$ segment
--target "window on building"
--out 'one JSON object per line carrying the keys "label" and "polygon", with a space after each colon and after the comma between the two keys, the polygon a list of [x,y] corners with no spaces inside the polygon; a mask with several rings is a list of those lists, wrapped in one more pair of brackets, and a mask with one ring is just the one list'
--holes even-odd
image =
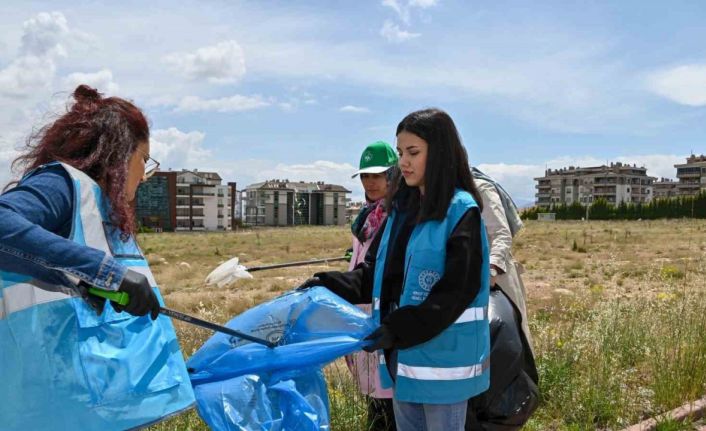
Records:
{"label": "window on building", "polygon": [[333,196],[334,205],[333,210],[333,215],[334,221],[337,221],[338,217],[338,202],[339,196],[338,198],[338,193],[334,193]]}

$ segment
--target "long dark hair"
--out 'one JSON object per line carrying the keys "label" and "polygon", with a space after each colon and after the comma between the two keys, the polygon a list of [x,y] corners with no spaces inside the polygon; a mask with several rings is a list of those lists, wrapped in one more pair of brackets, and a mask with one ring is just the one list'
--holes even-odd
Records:
{"label": "long dark hair", "polygon": [[60,161],[84,172],[99,184],[110,201],[112,222],[125,232],[134,233],[135,227],[134,215],[125,194],[129,161],[140,142],[149,140],[149,124],[143,112],[129,101],[116,97],[103,98],[97,90],[85,85],[79,85],[73,93],[74,103],[69,107],[67,112],[51,123],[44,126],[28,138],[25,153],[13,161],[12,168],[25,174],[41,165],[54,161]]}
{"label": "long dark hair", "polygon": [[396,204],[406,208],[419,207],[418,221],[441,220],[446,216],[447,210],[456,188],[463,189],[471,194],[482,212],[482,200],[473,180],[467,154],[453,120],[446,112],[436,108],[430,108],[409,113],[397,126],[396,135],[406,131],[426,141],[428,148],[424,179],[426,195],[421,200],[418,188],[409,187],[402,176],[395,182],[388,196],[388,211]]}

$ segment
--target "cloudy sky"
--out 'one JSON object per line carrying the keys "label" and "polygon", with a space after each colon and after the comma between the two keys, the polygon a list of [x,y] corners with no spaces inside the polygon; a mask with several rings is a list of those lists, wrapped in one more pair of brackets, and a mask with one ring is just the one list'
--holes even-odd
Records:
{"label": "cloudy sky", "polygon": [[348,186],[360,198],[360,185],[350,178],[365,145],[380,138],[394,143],[395,126],[408,112],[433,105],[447,110],[457,122],[472,163],[499,179],[522,204],[534,198],[533,176],[541,175],[545,167],[584,166],[620,161],[647,166],[652,176],[675,177],[674,165],[692,152],[706,152],[706,2],[615,2],[480,2],[453,0],[301,1],[165,1],[139,2],[63,1],[41,2],[7,0],[0,4],[0,184],[11,178],[9,164],[31,131],[60,113],[77,83],[89,83],[105,93],[132,99],[147,112],[152,124],[152,154],[165,167],[215,169],[227,180],[243,185],[270,178],[330,181]]}

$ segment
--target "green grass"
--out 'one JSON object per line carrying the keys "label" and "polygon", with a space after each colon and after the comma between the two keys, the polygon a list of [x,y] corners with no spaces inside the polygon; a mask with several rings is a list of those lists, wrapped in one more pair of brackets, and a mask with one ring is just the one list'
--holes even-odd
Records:
{"label": "green grass", "polygon": [[[619,429],[701,397],[706,393],[706,222],[677,220],[646,222],[597,222],[529,223],[517,241],[516,257],[529,270],[524,274],[543,399],[539,409],[527,425],[527,430],[574,430]],[[141,243],[151,262],[166,259],[152,268],[171,307],[222,323],[244,310],[288,290],[319,270],[344,270],[345,264],[296,268],[252,273],[256,277],[222,289],[203,285],[204,278],[215,265],[237,254],[246,266],[342,255],[351,238],[346,228],[314,228],[274,229],[222,234],[141,234]],[[326,368],[333,431],[365,431],[366,404],[341,360]],[[174,323],[184,352],[188,358],[211,334],[178,322]],[[207,430],[194,411],[150,428],[154,430]],[[574,238],[591,245],[587,254],[568,251]],[[663,420],[658,430],[690,430],[689,425]],[[571,291],[571,295],[556,295],[556,288]],[[177,267],[184,260],[193,267],[189,270]]]}

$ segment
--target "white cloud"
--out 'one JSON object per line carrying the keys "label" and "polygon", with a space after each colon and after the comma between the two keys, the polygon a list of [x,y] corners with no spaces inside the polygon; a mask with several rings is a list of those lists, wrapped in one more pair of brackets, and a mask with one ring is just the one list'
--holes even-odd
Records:
{"label": "white cloud", "polygon": [[0,96],[5,97],[19,99],[24,99],[31,98],[40,92],[45,92],[51,88],[51,83],[54,77],[56,69],[56,65],[53,58],[32,56],[23,56],[16,59],[4,69],[0,70]]}
{"label": "white cloud", "polygon": [[418,7],[423,9],[431,7],[437,5],[439,2],[439,0],[410,0],[408,4],[412,7]]}
{"label": "white cloud", "polygon": [[680,104],[691,106],[706,106],[706,64],[692,64],[690,65],[684,65],[654,72],[649,75],[646,81],[648,89],[656,94]]}
{"label": "white cloud", "polygon": [[351,105],[347,105],[340,108],[339,109],[340,112],[355,113],[369,113],[370,111],[368,108]]}
{"label": "white cloud", "polygon": [[660,178],[676,178],[676,171],[675,164],[681,164],[685,163],[686,156],[671,155],[665,154],[655,154],[651,155],[621,156],[615,160],[624,163],[633,163],[647,168],[647,173],[648,175]]}
{"label": "white cloud", "polygon": [[177,111],[191,112],[196,111],[234,112],[242,112],[262,108],[270,105],[271,103],[258,95],[252,96],[235,95],[233,96],[215,99],[203,99],[197,96],[189,96],[182,98],[176,107]]}
{"label": "white cloud", "polygon": [[438,0],[382,0],[382,5],[391,9],[397,14],[398,18],[406,24],[409,24],[411,13],[414,9],[426,9],[438,4]]}
{"label": "white cloud", "polygon": [[246,71],[244,55],[242,48],[235,40],[228,40],[215,45],[201,48],[192,53],[174,53],[164,57],[163,61],[185,77],[195,80],[206,79],[210,82],[220,84],[231,83],[239,80],[245,75]]}
{"label": "white cloud", "polygon": [[78,72],[68,75],[64,80],[64,84],[67,91],[72,92],[79,84],[85,84],[97,89],[99,92],[109,96],[118,95],[119,87],[114,81],[112,72],[108,69],[103,69],[94,73],[84,73]]}
{"label": "white cloud", "polygon": [[20,155],[19,152],[12,149],[2,149],[2,145],[0,142],[0,194],[4,188],[11,180],[16,179],[12,174],[10,170],[10,166],[12,161]]}
{"label": "white cloud", "polygon": [[513,198],[518,206],[530,206],[534,200],[534,178],[543,174],[544,170],[544,166],[534,165],[512,164],[498,163],[500,164],[482,164],[478,165],[478,169],[490,176],[501,184]]}
{"label": "white cloud", "polygon": [[203,147],[205,134],[199,131],[183,132],[174,127],[166,129],[159,129],[151,132],[150,143],[150,155],[161,163],[161,169],[198,168],[209,161],[212,155],[211,151]]}
{"label": "white cloud", "polygon": [[35,56],[66,56],[66,50],[63,44],[70,32],[68,26],[65,16],[59,12],[42,12],[23,23],[24,33],[22,37],[22,46],[21,50],[24,55]]}
{"label": "white cloud", "polygon": [[412,39],[419,37],[421,33],[414,33],[403,30],[396,24],[389,20],[386,20],[383,25],[380,31],[380,35],[384,37],[387,41],[391,42],[400,43]]}
{"label": "white cloud", "polygon": [[66,18],[59,12],[42,12],[23,22],[21,34],[15,35],[19,43],[16,53],[7,52],[5,67],[0,69],[0,188],[14,177],[8,165],[20,154],[17,150],[29,134],[35,121],[44,120],[42,113],[46,110],[46,106],[38,110],[38,103],[49,103],[50,108],[57,107],[51,99],[52,87],[59,59],[66,56],[68,52],[67,46],[78,33],[69,28]]}
{"label": "white cloud", "polygon": [[264,171],[263,175],[267,177],[274,175],[278,178],[282,178],[286,177],[292,179],[310,181],[321,180],[325,181],[332,178],[341,175],[348,175],[349,178],[356,170],[350,163],[340,163],[322,160],[318,160],[311,163],[299,164],[289,164],[279,163],[272,169]]}
{"label": "white cloud", "polygon": [[24,22],[19,55],[4,68],[0,70],[0,97],[7,97],[17,99],[26,99],[36,97],[38,93],[49,90],[56,71],[56,60],[60,57],[66,56],[66,49],[64,44],[71,34],[66,19],[61,12],[42,12]]}

